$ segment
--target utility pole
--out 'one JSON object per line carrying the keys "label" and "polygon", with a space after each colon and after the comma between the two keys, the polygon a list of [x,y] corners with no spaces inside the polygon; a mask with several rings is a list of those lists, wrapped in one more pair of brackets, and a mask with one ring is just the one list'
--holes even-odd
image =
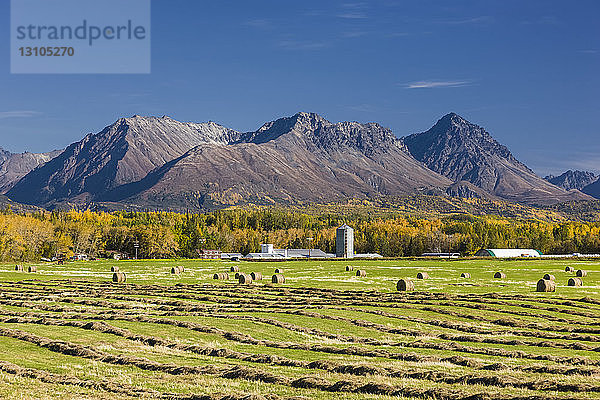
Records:
{"label": "utility pole", "polygon": [[137,261],[138,257],[139,242],[137,239],[134,243],[135,253],[135,258]]}
{"label": "utility pole", "polygon": [[315,239],[312,237],[308,237],[307,239],[309,243],[309,250],[308,248],[309,252],[308,256],[309,258],[311,257],[312,241]]}

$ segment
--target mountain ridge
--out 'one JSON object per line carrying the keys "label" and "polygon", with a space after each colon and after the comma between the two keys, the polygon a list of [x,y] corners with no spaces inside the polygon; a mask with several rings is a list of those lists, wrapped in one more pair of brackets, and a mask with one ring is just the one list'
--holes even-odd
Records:
{"label": "mountain ridge", "polygon": [[97,133],[91,133],[69,146],[58,156],[28,173],[6,193],[14,201],[48,207],[62,203],[124,202],[131,204],[198,209],[253,203],[262,204],[335,201],[350,197],[363,198],[421,193],[448,195],[470,198],[501,199],[529,204],[550,204],[566,201],[592,199],[578,190],[566,191],[542,179],[512,155],[508,148],[499,143],[483,128],[469,122],[455,113],[446,114],[428,131],[399,138],[391,130],[373,122],[363,123],[349,121],[333,123],[316,113],[301,112],[265,123],[256,130],[242,133],[212,122],[202,123],[180,122],[166,116],[121,118]]}

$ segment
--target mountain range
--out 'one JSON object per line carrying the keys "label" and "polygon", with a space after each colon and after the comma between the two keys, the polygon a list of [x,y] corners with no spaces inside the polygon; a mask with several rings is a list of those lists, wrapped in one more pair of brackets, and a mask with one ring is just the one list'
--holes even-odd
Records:
{"label": "mountain range", "polygon": [[576,189],[596,198],[600,198],[600,176],[597,175],[591,172],[574,170],[570,170],[558,176],[550,175],[544,178],[551,183],[564,189],[569,190]]}
{"label": "mountain range", "polygon": [[235,205],[324,203],[353,198],[372,198],[394,195],[430,194],[507,200],[530,205],[547,205],[573,200],[591,200],[591,195],[580,192],[578,187],[563,187],[537,176],[485,130],[453,113],[445,115],[429,130],[399,139],[391,130],[376,123],[341,122],[333,124],[317,114],[301,112],[263,124],[257,131],[239,132],[214,123],[183,123],[165,116],[121,118],[96,134],[89,134],[63,151],[40,156],[38,163],[24,164],[13,170],[5,160],[0,165],[7,170],[2,176],[2,192],[13,201],[49,208],[76,205],[100,204],[112,208],[134,207],[177,210],[207,210]]}

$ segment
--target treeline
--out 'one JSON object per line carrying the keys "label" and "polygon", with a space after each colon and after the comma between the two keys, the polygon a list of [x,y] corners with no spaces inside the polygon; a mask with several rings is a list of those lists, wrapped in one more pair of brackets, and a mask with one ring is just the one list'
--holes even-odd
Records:
{"label": "treeline", "polygon": [[[342,217],[334,214],[308,214],[297,211],[277,209],[236,209],[216,211],[204,214],[183,214],[163,212],[42,212],[26,214],[16,214],[7,209],[0,213],[0,260],[5,261],[24,261],[83,253],[97,257],[106,256],[113,252],[135,255],[135,242],[139,244],[139,258],[197,258],[197,249],[217,249],[245,254],[258,251],[260,243],[273,243],[278,248],[306,248],[310,245],[330,253],[335,253],[335,229],[344,222],[355,228],[355,252],[360,253],[378,253],[388,257],[416,256],[428,251],[459,252],[464,255],[471,255],[481,248],[534,248],[546,253],[600,253],[600,222],[551,222],[511,219],[489,216],[452,215],[433,218],[419,218],[400,214],[376,215],[366,213],[346,214]],[[307,240],[308,236],[313,238],[311,245]]]}

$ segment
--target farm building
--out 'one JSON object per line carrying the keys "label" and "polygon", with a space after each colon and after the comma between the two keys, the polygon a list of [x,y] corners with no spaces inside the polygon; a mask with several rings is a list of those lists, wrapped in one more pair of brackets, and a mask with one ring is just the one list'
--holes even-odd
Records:
{"label": "farm building", "polygon": [[460,257],[460,253],[444,253],[437,252],[433,253],[424,253],[420,256],[422,257],[433,258],[458,258]]}
{"label": "farm building", "polygon": [[480,249],[474,256],[481,257],[509,258],[532,257],[539,257],[543,255],[540,251],[532,249]]}
{"label": "farm building", "polygon": [[251,260],[277,260],[293,258],[331,258],[335,255],[326,253],[319,249],[275,249],[273,244],[261,244],[261,253],[249,253],[243,258]]}
{"label": "farm building", "polygon": [[221,252],[220,250],[206,249],[198,249],[197,252],[199,256],[200,259],[221,259]]}
{"label": "farm building", "polygon": [[344,224],[336,229],[336,257],[341,258],[354,258],[354,230],[349,226]]}

